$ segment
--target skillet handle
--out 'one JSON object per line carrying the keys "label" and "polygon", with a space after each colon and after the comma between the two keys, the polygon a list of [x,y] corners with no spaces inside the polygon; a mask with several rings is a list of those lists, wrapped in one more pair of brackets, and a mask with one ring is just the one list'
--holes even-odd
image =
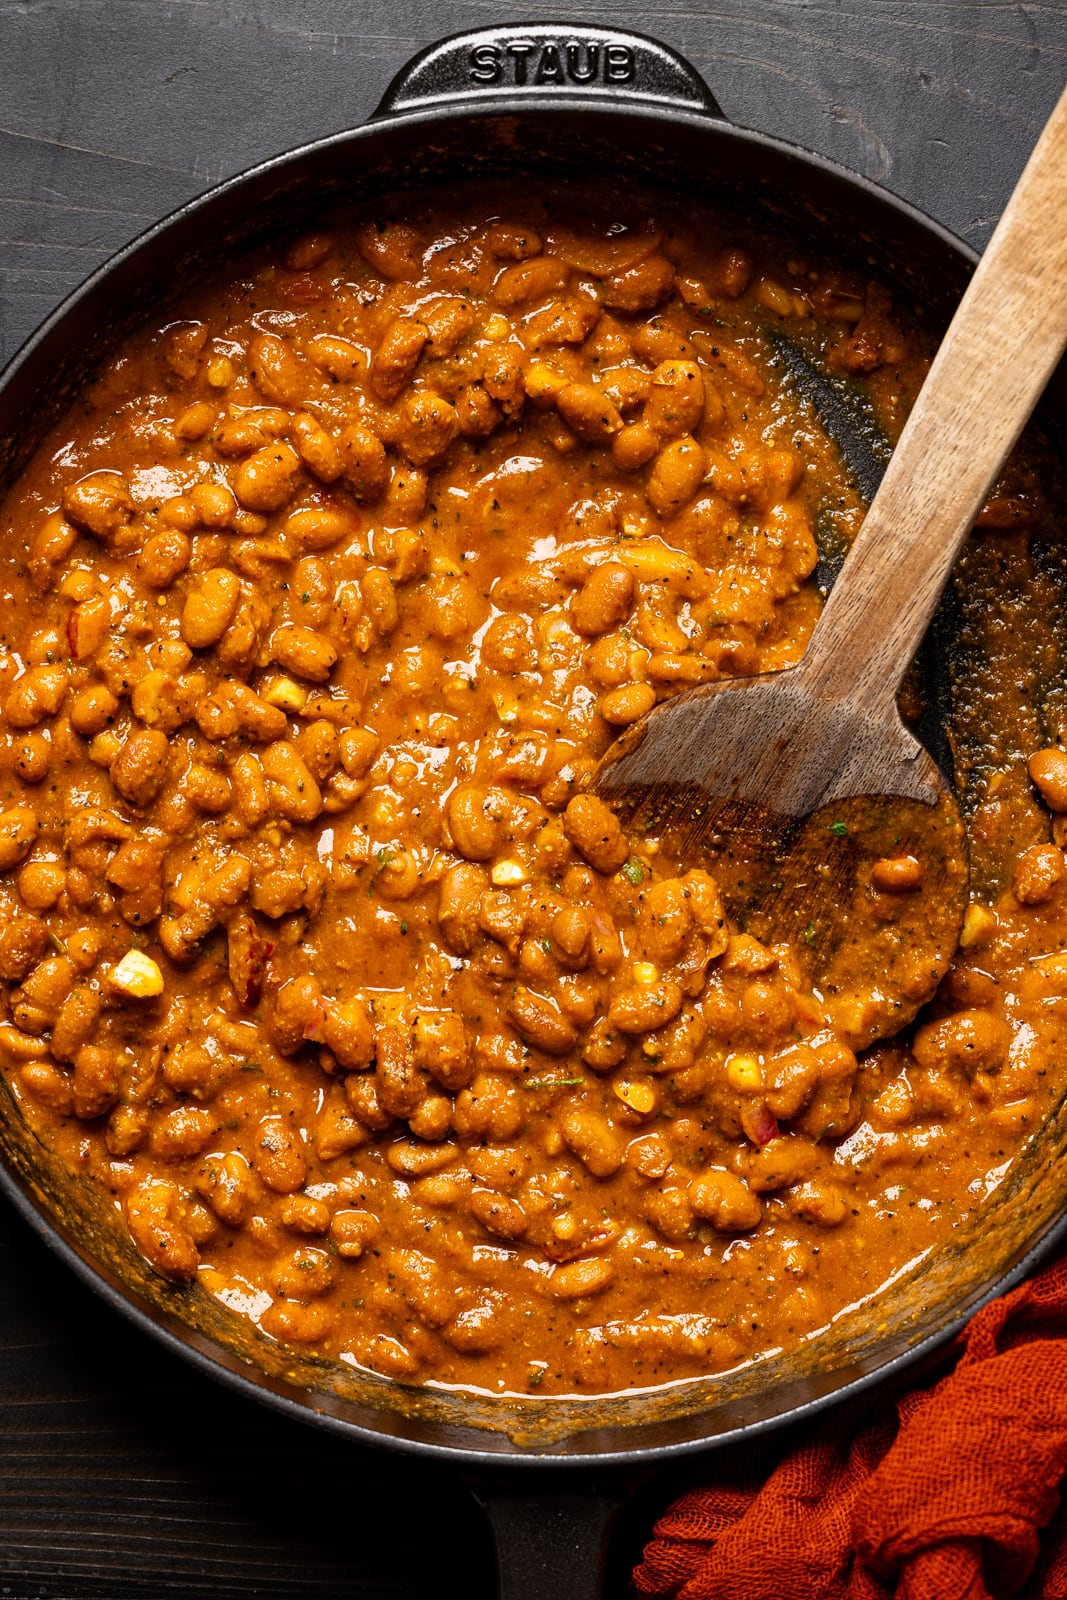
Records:
{"label": "skillet handle", "polygon": [[601,1486],[567,1492],[544,1492],[542,1479],[523,1487],[518,1482],[505,1490],[468,1477],[468,1488],[487,1514],[493,1531],[499,1573],[499,1600],[600,1600],[604,1593],[604,1572],[608,1537],[622,1496]]}
{"label": "skillet handle", "polygon": [[459,106],[467,102],[502,101],[514,112],[525,97],[593,100],[628,107],[638,102],[724,118],[720,107],[698,71],[674,49],[644,35],[609,27],[532,23],[525,26],[494,26],[455,34],[423,50],[402,68],[388,87],[374,115],[380,117],[424,109],[435,103]]}

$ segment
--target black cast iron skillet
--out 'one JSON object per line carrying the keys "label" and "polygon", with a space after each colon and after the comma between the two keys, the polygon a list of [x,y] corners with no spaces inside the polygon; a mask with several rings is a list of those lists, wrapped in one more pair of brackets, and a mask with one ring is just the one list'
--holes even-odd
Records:
{"label": "black cast iron skillet", "polygon": [[[172,214],[102,268],[45,323],[8,368],[0,388],[0,492],[9,485],[97,364],[127,332],[221,263],[275,235],[292,233],[329,208],[485,176],[599,184],[609,196],[628,182],[798,233],[919,302],[934,328],[946,324],[975,257],[937,225],[865,181],[760,133],[729,126],[700,77],[680,56],[652,40],[607,29],[540,24],[457,35],[420,54],[395,79],[370,123],[268,161]],[[36,1233],[118,1310],[200,1369],[281,1410],[361,1440],[492,1472],[497,1491],[508,1467],[515,1492],[490,1496],[507,1597],[582,1596],[599,1593],[599,1534],[613,1491],[576,1494],[560,1487],[564,1473],[587,1488],[590,1470],[603,1475],[761,1437],[892,1378],[946,1344],[979,1305],[1021,1279],[1065,1232],[1060,1215],[1067,1188],[1067,1106],[1058,1106],[982,1212],[980,1224],[910,1271],[874,1301],[851,1309],[800,1350],[773,1356],[735,1374],[613,1397],[538,1399],[417,1389],[282,1348],[231,1316],[203,1291],[177,1289],[152,1276],[101,1200],[55,1162],[30,1133],[4,1089],[0,1134],[0,1185]],[[867,494],[878,463],[836,395],[815,382],[808,395],[823,410]],[[952,631],[950,615],[934,633],[926,667],[935,711],[927,730],[935,747],[951,718],[949,665],[938,653]]]}

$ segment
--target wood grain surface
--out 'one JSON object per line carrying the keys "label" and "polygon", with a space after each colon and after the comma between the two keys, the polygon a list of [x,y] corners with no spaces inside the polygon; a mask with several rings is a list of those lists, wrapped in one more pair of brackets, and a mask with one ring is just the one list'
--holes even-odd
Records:
{"label": "wood grain surface", "polygon": [[[608,8],[582,0],[546,7],[497,0],[0,0],[0,363],[90,270],[164,212],[264,156],[365,119],[392,75],[414,51],[449,31],[550,13],[647,30],[684,52],[706,77],[729,117],[822,153],[913,201],[977,247],[982,247],[1067,76],[1067,6],[984,0],[661,0]],[[480,1600],[496,1593],[488,1530],[455,1470],[365,1449],[280,1418],[213,1385],[133,1330],[70,1277],[3,1202],[0,1206],[0,1596],[13,1600],[154,1600],[165,1597]],[[626,1594],[625,1573],[658,1508],[697,1462],[641,1490],[613,1547],[609,1595]]]}

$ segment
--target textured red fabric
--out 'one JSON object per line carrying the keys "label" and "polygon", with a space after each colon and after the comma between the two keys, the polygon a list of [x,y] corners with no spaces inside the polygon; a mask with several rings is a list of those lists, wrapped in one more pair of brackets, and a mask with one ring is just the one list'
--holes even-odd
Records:
{"label": "textured red fabric", "polygon": [[1067,1465],[1067,1257],[979,1312],[966,1331],[954,1369],[930,1389],[912,1391],[895,1402],[863,1403],[833,1413],[760,1484],[712,1484],[683,1496],[660,1520],[633,1579],[639,1594],[688,1600],[1007,1600],[1067,1600],[1067,1512],[1059,1512],[1059,1484]]}

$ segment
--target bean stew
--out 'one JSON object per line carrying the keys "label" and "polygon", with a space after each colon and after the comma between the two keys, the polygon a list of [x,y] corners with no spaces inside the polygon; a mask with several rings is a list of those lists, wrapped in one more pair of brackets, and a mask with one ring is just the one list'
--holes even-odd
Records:
{"label": "bean stew", "polygon": [[[774,671],[799,660],[821,606],[819,548],[846,549],[864,508],[835,448],[777,368],[768,329],[786,330],[842,381],[861,386],[889,438],[898,431],[929,363],[930,339],[880,284],[718,221],[622,201],[609,213],[562,194],[482,193],[337,221],[241,262],[121,347],[0,507],[0,1066],[37,1137],[105,1194],[154,1271],[202,1288],[274,1340],[409,1382],[538,1394],[610,1392],[718,1372],[801,1341],[940,1243],[984,1202],[1065,1085],[1067,753],[1049,732],[1010,752],[971,806],[972,845],[983,863],[952,971],[909,1034],[865,1051],[854,1016],[804,983],[802,952],[763,944],[729,922],[709,866],[682,870],[656,836],[629,837],[586,782],[613,737],[664,698],[726,675]],[[1018,565],[1040,500],[1024,482],[991,499],[978,534]],[[875,865],[868,915],[889,924],[923,878],[924,862],[904,854]],[[1007,642],[998,684],[1009,694],[1014,658]]]}

